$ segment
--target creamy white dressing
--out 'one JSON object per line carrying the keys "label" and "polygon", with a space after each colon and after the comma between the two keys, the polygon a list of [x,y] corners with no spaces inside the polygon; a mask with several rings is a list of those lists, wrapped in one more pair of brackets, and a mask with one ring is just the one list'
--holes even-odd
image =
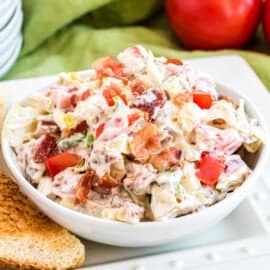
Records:
{"label": "creamy white dressing", "polygon": [[118,136],[122,134],[127,132],[128,124],[128,120],[127,115],[125,111],[119,111],[118,113],[114,114],[114,116],[105,123],[104,129],[102,133],[98,138],[98,140],[103,141],[108,141],[112,140]]}
{"label": "creamy white dressing", "polygon": [[202,206],[202,203],[193,196],[184,195],[182,201],[178,202],[173,192],[169,190],[169,189],[165,187],[161,187],[154,185],[151,190],[152,199],[151,200],[151,207],[155,220],[165,220],[169,218],[172,218],[192,212]]}
{"label": "creamy white dressing", "polygon": [[231,191],[241,184],[250,173],[250,169],[248,167],[239,155],[232,155],[227,158],[225,162],[226,168],[225,172],[221,175],[216,187],[219,190],[223,192]]}
{"label": "creamy white dressing", "polygon": [[16,148],[17,158],[19,165],[24,173],[30,181],[30,182],[36,184],[37,182],[38,184],[40,179],[44,173],[46,169],[44,164],[42,163],[35,163],[32,156],[34,152],[38,142],[32,139],[32,140]]}
{"label": "creamy white dressing", "polygon": [[214,120],[217,120],[222,119],[225,121],[226,127],[239,128],[237,127],[236,112],[232,104],[224,100],[219,100],[208,110],[206,111],[204,116],[202,119],[202,120],[204,123],[208,123]]}
{"label": "creamy white dressing", "polygon": [[105,111],[108,106],[103,96],[99,94],[94,94],[88,98],[84,101],[80,101],[76,107],[72,115],[74,115],[75,118],[83,120],[86,120],[91,130],[93,126],[95,126],[97,122],[103,119],[107,119]]}
{"label": "creamy white dressing", "polygon": [[130,163],[128,167],[127,176],[124,180],[124,187],[136,195],[142,195],[146,194],[150,192],[150,185],[157,179],[157,175],[155,171],[152,166],[144,166],[136,164]]}
{"label": "creamy white dressing", "polygon": [[52,189],[53,194],[54,194],[62,198],[71,197],[75,197],[76,188],[78,184],[81,177],[81,175],[73,173],[72,168],[68,168],[63,171],[57,174],[54,178]]}
{"label": "creamy white dressing", "polygon": [[177,118],[178,122],[180,125],[182,130],[183,130],[186,132],[191,132],[200,122],[201,118],[203,118],[205,112],[201,109],[195,103],[189,102],[187,103],[186,103],[180,111]]}
{"label": "creamy white dressing", "polygon": [[144,67],[146,63],[147,57],[148,59],[148,53],[144,47],[140,46],[134,46],[136,47],[131,47],[126,49],[122,52],[118,54],[117,59],[118,57],[119,62],[123,64],[127,70],[132,72],[141,71]]}
{"label": "creamy white dressing", "polygon": [[196,128],[196,144],[201,151],[208,151],[216,153],[218,155],[230,155],[236,151],[242,145],[243,141],[239,133],[235,129],[229,128],[224,130],[209,126],[205,125],[201,125]]}

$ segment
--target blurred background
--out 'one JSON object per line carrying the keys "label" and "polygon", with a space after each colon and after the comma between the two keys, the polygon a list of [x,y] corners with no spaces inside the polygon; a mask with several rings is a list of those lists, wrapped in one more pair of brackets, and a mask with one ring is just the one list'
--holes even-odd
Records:
{"label": "blurred background", "polygon": [[270,51],[270,1],[254,0],[188,0],[75,0],[0,0],[0,76],[1,80],[40,76],[66,71],[88,69],[95,58],[109,54],[115,55],[124,48],[136,44],[141,44],[158,55],[183,58],[206,57],[224,54],[235,54],[243,56],[265,84],[270,87],[270,59],[268,55]]}

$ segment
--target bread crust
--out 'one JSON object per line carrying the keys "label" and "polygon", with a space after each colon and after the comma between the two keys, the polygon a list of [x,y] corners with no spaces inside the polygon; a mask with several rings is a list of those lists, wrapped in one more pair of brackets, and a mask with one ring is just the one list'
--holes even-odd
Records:
{"label": "bread crust", "polygon": [[38,210],[19,190],[18,186],[10,179],[0,172],[0,264],[23,269],[73,269],[82,265],[85,255],[85,250],[83,245],[76,237],[72,235],[65,229],[56,224]]}

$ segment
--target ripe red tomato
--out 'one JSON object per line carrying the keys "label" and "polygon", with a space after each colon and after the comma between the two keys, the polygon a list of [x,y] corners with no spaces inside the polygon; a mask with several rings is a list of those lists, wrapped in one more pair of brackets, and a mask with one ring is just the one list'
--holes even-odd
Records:
{"label": "ripe red tomato", "polygon": [[168,18],[172,28],[176,35],[185,46],[191,49],[203,49],[208,50],[228,48],[240,48],[248,42],[255,30],[259,21],[262,8],[262,0],[186,0],[166,0],[166,10]]}
{"label": "ripe red tomato", "polygon": [[50,176],[53,177],[60,172],[64,170],[69,167],[75,166],[77,164],[81,161],[81,158],[77,155],[72,153],[66,152],[62,153],[60,153],[56,155],[45,160],[45,164]]}
{"label": "ripe red tomato", "polygon": [[213,100],[211,95],[207,93],[193,93],[193,102],[197,104],[200,108],[204,109],[208,109],[212,106]]}
{"label": "ripe red tomato", "polygon": [[266,40],[270,46],[270,1],[268,0],[267,0],[264,6],[263,21],[263,25],[264,33]]}
{"label": "ripe red tomato", "polygon": [[134,113],[128,116],[128,122],[129,124],[127,125],[131,126],[135,121],[139,119],[141,115],[138,113]]}
{"label": "ripe red tomato", "polygon": [[104,130],[105,124],[106,123],[103,123],[99,125],[96,130],[96,137],[99,137]]}
{"label": "ripe red tomato", "polygon": [[217,182],[219,177],[223,172],[225,168],[224,162],[221,160],[213,156],[209,153],[207,152],[203,152],[201,158],[202,159],[198,162],[197,167],[198,171],[197,171],[196,175],[200,180],[200,181],[206,185],[210,186],[214,186]]}

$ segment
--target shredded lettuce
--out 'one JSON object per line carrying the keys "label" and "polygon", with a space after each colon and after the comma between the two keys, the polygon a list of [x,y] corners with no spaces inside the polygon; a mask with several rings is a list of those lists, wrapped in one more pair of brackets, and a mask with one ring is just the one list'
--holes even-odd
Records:
{"label": "shredded lettuce", "polygon": [[14,147],[21,145],[24,142],[30,139],[36,127],[36,120],[37,112],[34,108],[30,107],[24,107],[19,105],[15,105],[10,111],[7,116],[4,129],[4,133],[10,145]]}

